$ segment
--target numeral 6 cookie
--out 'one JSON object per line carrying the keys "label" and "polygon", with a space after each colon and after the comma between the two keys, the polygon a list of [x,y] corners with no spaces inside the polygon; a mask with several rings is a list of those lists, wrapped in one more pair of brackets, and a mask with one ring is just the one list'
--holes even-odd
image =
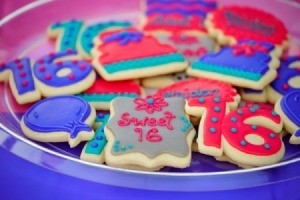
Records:
{"label": "numeral 6 cookie", "polygon": [[120,97],[113,100],[111,104],[111,116],[105,128],[105,133],[108,142],[105,153],[106,164],[116,166],[126,166],[130,165],[139,166],[148,169],[160,168],[162,166],[170,166],[180,168],[189,167],[191,159],[191,144],[195,134],[195,131],[185,113],[184,108],[185,101],[181,98],[169,98],[165,99],[161,97],[150,96],[144,99],[140,98],[131,99],[133,98]]}

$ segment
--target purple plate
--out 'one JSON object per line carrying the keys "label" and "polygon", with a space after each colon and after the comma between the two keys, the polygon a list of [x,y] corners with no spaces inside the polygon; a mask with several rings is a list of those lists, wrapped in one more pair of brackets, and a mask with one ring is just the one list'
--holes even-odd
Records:
{"label": "purple plate", "polygon": [[[21,199],[25,194],[28,199],[76,198],[103,199],[128,198],[163,198],[170,197],[199,199],[199,195],[211,199],[221,199],[227,197],[247,199],[247,194],[255,195],[260,198],[269,199],[281,199],[288,194],[295,193],[288,199],[300,199],[300,194],[297,187],[300,182],[300,155],[300,146],[288,144],[289,135],[285,138],[286,152],[282,161],[275,165],[245,170],[229,163],[219,162],[211,157],[199,154],[193,154],[191,166],[183,170],[167,167],[158,172],[145,172],[113,168],[105,165],[99,165],[79,160],[79,156],[83,145],[70,149],[67,143],[40,143],[31,141],[25,137],[20,129],[19,121],[28,107],[18,105],[13,98],[8,84],[0,84],[0,172],[1,188],[8,188],[0,192],[0,199]],[[90,24],[107,20],[129,20],[137,25],[139,13],[139,2],[135,0],[126,1],[122,0],[106,1],[79,1],[65,0],[63,1],[36,1],[18,10],[0,21],[0,60],[8,61],[18,57],[30,56],[33,60],[54,50],[54,42],[49,40],[46,35],[46,29],[48,25],[58,20],[67,20],[76,17],[82,19]],[[293,27],[289,24],[290,30],[297,34]]]}

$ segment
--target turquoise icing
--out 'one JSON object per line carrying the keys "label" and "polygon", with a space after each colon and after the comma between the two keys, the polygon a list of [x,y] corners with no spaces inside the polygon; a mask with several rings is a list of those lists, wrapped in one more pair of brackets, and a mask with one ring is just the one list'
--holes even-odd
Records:
{"label": "turquoise icing", "polygon": [[80,30],[83,26],[83,22],[81,21],[75,20],[71,20],[69,21],[61,22],[57,22],[51,25],[51,30],[53,30],[62,29],[63,31],[61,38],[60,44],[59,51],[66,51],[67,49],[71,49],[76,50],[76,45]]}
{"label": "turquoise icing", "polygon": [[131,23],[124,21],[110,21],[112,22],[99,23],[88,26],[83,32],[80,41],[82,48],[86,54],[90,55],[90,52],[93,47],[93,39],[101,32],[109,28],[126,27],[130,27],[131,25]]}
{"label": "turquoise icing", "polygon": [[262,75],[255,73],[248,72],[240,70],[235,69],[227,68],[224,66],[220,66],[212,64],[204,63],[200,62],[196,62],[191,65],[192,70],[193,69],[195,69],[204,71],[213,72],[226,75],[233,76],[241,78],[244,78],[255,81],[259,81],[262,77]]}
{"label": "turquoise icing", "polygon": [[102,94],[87,94],[81,93],[83,94],[79,94],[75,95],[78,96],[87,101],[88,102],[109,102],[115,98],[118,97],[128,97],[135,98],[139,96],[138,94],[134,93],[120,93],[114,94],[116,93]]}
{"label": "turquoise icing", "polygon": [[97,116],[96,121],[102,123],[95,133],[94,138],[88,142],[85,151],[85,153],[89,154],[93,154],[100,155],[102,152],[107,142],[107,140],[104,133],[104,127],[105,127],[110,115],[108,114],[102,116],[102,118],[98,117]]}
{"label": "turquoise icing", "polygon": [[180,118],[184,123],[184,125],[181,129],[182,132],[186,132],[191,126],[191,124],[189,120],[184,116],[180,116]]}
{"label": "turquoise icing", "polygon": [[117,72],[129,70],[134,69],[138,69],[150,67],[154,67],[158,65],[162,65],[174,62],[184,62],[185,60],[183,56],[179,53],[171,53],[173,54],[169,54],[151,57],[138,59],[125,61],[117,62],[110,64],[104,65],[104,69],[108,72],[106,73],[112,74]]}

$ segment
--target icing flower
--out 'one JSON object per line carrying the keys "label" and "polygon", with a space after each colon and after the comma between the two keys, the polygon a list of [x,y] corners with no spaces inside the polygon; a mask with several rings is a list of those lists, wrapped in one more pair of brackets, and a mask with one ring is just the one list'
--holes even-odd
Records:
{"label": "icing flower", "polygon": [[151,114],[155,111],[161,111],[162,109],[162,107],[168,106],[168,103],[163,99],[165,98],[150,96],[149,95],[146,99],[142,98],[135,98],[134,101],[137,105],[135,108],[137,110],[144,110],[148,113]]}
{"label": "icing flower", "polygon": [[114,41],[119,41],[120,46],[121,45],[125,45],[129,43],[130,42],[136,42],[136,43],[140,42],[143,36],[143,33],[139,32],[127,31],[123,31],[121,32],[115,33],[103,39],[104,42],[106,43]]}
{"label": "icing flower", "polygon": [[260,44],[254,42],[254,41],[250,41],[245,43],[239,44],[238,44],[232,47],[233,49],[233,53],[236,57],[237,56],[241,54],[244,54],[246,56],[250,56],[254,55],[255,51],[258,51],[263,53],[267,53],[268,51],[268,49],[267,48],[260,45]]}

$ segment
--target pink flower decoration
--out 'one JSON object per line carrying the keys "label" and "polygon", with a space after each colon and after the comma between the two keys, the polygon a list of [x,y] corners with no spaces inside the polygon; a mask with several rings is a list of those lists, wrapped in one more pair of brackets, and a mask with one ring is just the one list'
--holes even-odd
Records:
{"label": "pink flower decoration", "polygon": [[254,41],[250,41],[247,43],[238,44],[232,47],[233,49],[233,53],[236,57],[237,56],[241,54],[244,54],[246,56],[250,56],[254,55],[254,52],[257,51],[264,53],[268,53],[268,49],[267,48],[260,45],[260,44],[254,42]]}
{"label": "pink flower decoration", "polygon": [[162,109],[162,107],[168,106],[168,104],[164,99],[164,98],[152,96],[148,96],[146,99],[142,98],[135,98],[134,101],[137,105],[135,108],[137,110],[144,110],[148,113],[151,114],[155,111],[161,111]]}

